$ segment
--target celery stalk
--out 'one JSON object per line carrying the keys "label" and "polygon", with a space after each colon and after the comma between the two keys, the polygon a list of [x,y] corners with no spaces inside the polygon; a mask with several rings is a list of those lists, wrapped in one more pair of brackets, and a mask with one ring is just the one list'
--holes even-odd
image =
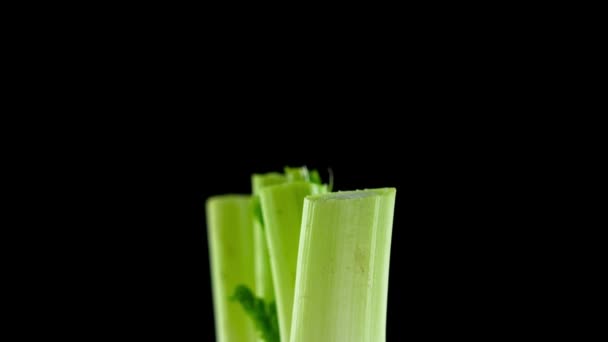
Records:
{"label": "celery stalk", "polygon": [[272,280],[272,276],[268,251],[265,235],[259,223],[255,221],[254,226],[254,237],[255,259],[255,295],[267,301],[271,301],[274,300],[274,290]]}
{"label": "celery stalk", "polygon": [[334,193],[310,196],[305,199],[298,256],[294,303],[290,341],[295,342],[356,342],[361,341],[374,342],[385,341],[389,264],[393,215],[396,190],[392,188]]}
{"label": "celery stalk", "polygon": [[238,195],[225,195],[209,198],[206,203],[206,212],[212,284],[216,337],[218,342],[251,342],[256,341],[256,335],[253,324],[239,305],[229,300],[229,298],[236,287],[241,284],[254,288],[255,283],[254,264],[252,205],[250,196]]}
{"label": "celery stalk", "polygon": [[277,173],[268,173],[266,174],[254,174],[252,177],[252,189],[254,197],[254,237],[255,259],[255,267],[256,283],[255,292],[257,296],[269,302],[275,299],[269,255],[261,214],[261,209],[258,196],[261,189],[267,186],[284,183],[286,179],[284,175]]}
{"label": "celery stalk", "polygon": [[280,336],[282,341],[288,341],[290,332],[298,249],[303,205],[305,197],[312,194],[327,192],[327,186],[306,181],[308,174],[307,169],[291,169],[287,168],[286,173],[290,182],[262,188],[259,192],[265,230],[270,256],[272,275],[276,298]]}

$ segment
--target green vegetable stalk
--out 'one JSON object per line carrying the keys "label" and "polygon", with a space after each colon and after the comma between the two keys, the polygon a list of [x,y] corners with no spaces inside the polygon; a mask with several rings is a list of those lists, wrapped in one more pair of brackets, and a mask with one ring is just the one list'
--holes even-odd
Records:
{"label": "green vegetable stalk", "polygon": [[217,342],[334,342],[385,341],[385,333],[389,262],[395,189],[389,188],[347,192],[329,193],[328,185],[322,184],[318,172],[302,168],[285,168],[285,172],[252,175],[252,196],[238,195],[215,196],[209,199],[206,205]]}
{"label": "green vegetable stalk", "polygon": [[255,279],[254,270],[254,262],[252,204],[250,196],[236,195],[225,195],[209,198],[206,203],[206,210],[213,297],[216,336],[218,342],[256,342],[256,335],[253,324],[241,307],[228,299],[239,284],[253,288]]}
{"label": "green vegetable stalk", "polygon": [[298,248],[304,198],[309,195],[326,192],[326,186],[304,181],[296,181],[268,187],[260,190],[260,198],[265,227],[265,231],[269,249],[275,292],[277,303],[281,341],[288,341],[291,327],[291,320],[296,274]]}
{"label": "green vegetable stalk", "polygon": [[265,174],[254,174],[252,177],[253,203],[254,229],[255,268],[256,281],[255,284],[255,292],[257,296],[264,299],[268,302],[274,301],[275,295],[272,280],[272,274],[270,266],[270,259],[266,239],[259,195],[261,189],[268,186],[280,184],[286,182],[286,177],[278,173],[269,173]]}
{"label": "green vegetable stalk", "polygon": [[385,341],[389,263],[393,215],[396,191],[392,188],[334,193],[310,196],[305,199],[298,257],[296,286],[290,342],[368,342]]}

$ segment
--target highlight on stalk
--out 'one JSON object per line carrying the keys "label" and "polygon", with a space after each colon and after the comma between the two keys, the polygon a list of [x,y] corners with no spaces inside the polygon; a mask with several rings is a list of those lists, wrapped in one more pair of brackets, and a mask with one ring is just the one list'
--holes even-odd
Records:
{"label": "highlight on stalk", "polygon": [[217,195],[206,200],[206,214],[210,259],[216,338],[218,342],[342,342],[380,342],[386,340],[386,321],[391,239],[396,189],[386,188],[332,192],[331,186],[322,182],[318,172],[305,167],[295,168],[286,167],[283,173],[254,174],[251,178],[252,195]]}

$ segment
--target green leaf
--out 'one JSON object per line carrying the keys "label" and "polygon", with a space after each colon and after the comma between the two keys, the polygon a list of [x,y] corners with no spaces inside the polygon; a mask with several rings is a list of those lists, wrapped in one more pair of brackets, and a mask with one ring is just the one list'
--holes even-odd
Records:
{"label": "green leaf", "polygon": [[305,166],[303,167],[285,167],[284,171],[288,182],[301,181],[309,181],[309,178],[310,179],[308,170]]}
{"label": "green leaf", "polygon": [[231,300],[239,302],[247,314],[252,320],[259,334],[260,338],[267,342],[278,342],[280,341],[276,306],[274,301],[267,303],[262,299],[255,296],[251,290],[247,286],[239,285],[235,289],[234,293],[230,298]]}
{"label": "green leaf", "polygon": [[312,183],[321,185],[322,183],[321,178],[318,171],[316,169],[310,171],[310,182]]}

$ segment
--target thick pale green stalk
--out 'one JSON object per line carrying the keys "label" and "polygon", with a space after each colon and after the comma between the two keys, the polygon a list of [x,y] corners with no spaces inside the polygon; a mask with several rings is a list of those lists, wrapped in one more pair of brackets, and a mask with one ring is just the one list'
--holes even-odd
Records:
{"label": "thick pale green stalk", "polygon": [[254,288],[254,257],[252,203],[250,196],[236,195],[215,196],[207,200],[206,207],[207,227],[211,268],[216,338],[217,342],[252,342],[257,340],[253,324],[238,303],[228,300],[237,286],[241,284]]}
{"label": "thick pale green stalk", "polygon": [[254,225],[255,267],[256,283],[255,292],[257,296],[263,299],[269,303],[275,299],[274,289],[272,281],[272,275],[268,250],[261,214],[261,209],[258,195],[261,189],[267,186],[284,183],[287,179],[284,175],[277,173],[269,173],[265,174],[254,174],[252,177],[252,188],[254,196]]}
{"label": "thick pale green stalk", "polygon": [[254,225],[255,261],[255,295],[267,301],[271,301],[274,300],[274,290],[272,280],[272,276],[268,251],[265,235],[259,222],[255,222]]}
{"label": "thick pale green stalk", "polygon": [[306,197],[304,205],[297,269],[297,275],[290,342],[382,342],[386,340],[385,334],[391,235],[396,190],[392,188],[333,193]]}
{"label": "thick pale green stalk", "polygon": [[273,280],[276,298],[279,326],[281,341],[288,341],[290,331],[297,261],[297,257],[301,223],[303,203],[306,196],[313,194],[326,192],[326,186],[303,181],[292,181],[294,182],[265,187],[260,190],[259,195],[263,214],[264,226],[269,249]]}

